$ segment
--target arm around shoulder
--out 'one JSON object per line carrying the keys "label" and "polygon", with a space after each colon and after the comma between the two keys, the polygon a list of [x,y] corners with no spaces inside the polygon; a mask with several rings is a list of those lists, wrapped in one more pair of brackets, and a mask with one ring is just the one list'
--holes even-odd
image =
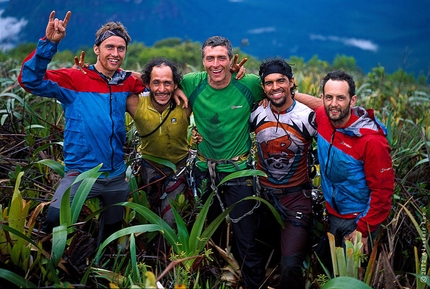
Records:
{"label": "arm around shoulder", "polygon": [[314,96],[308,94],[300,93],[295,93],[295,97],[294,98],[298,101],[306,105],[312,109],[314,109],[314,110],[323,105],[321,98],[318,98]]}

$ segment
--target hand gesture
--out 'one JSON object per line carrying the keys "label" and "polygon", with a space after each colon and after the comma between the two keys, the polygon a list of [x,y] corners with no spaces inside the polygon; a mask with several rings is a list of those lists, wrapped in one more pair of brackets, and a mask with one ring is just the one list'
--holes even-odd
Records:
{"label": "hand gesture", "polygon": [[230,72],[232,73],[237,72],[236,79],[241,79],[245,74],[246,70],[243,66],[243,64],[249,59],[245,58],[238,63],[238,58],[239,58],[238,54],[235,54],[233,62],[231,66]]}
{"label": "hand gesture", "polygon": [[88,68],[89,66],[89,64],[84,62],[85,52],[86,51],[81,51],[81,56],[80,54],[79,60],[77,56],[74,56],[74,63],[75,63],[73,67],[79,69],[84,74],[86,74],[86,71],[83,70],[83,68]]}
{"label": "hand gesture", "polygon": [[197,145],[203,141],[203,138],[201,134],[200,134],[195,126],[192,127],[191,136],[191,144],[193,145]]}
{"label": "hand gesture", "polygon": [[66,27],[70,18],[72,12],[68,11],[65,16],[64,20],[59,20],[58,18],[54,18],[55,14],[55,11],[52,11],[50,14],[48,23],[46,29],[46,36],[48,40],[58,43],[59,42],[65,37],[66,33]]}

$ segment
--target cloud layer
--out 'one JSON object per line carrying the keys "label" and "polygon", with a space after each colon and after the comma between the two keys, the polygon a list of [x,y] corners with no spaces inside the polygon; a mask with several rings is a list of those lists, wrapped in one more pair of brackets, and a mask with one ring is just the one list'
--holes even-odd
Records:
{"label": "cloud layer", "polygon": [[310,37],[311,40],[330,41],[339,42],[344,44],[344,45],[357,47],[363,50],[367,50],[375,52],[379,51],[378,50],[378,45],[369,40],[359,39],[353,38],[349,38],[334,36],[325,36],[317,34],[311,34]]}
{"label": "cloud layer", "polygon": [[11,17],[7,17],[3,18],[2,15],[5,10],[0,10],[0,27],[2,27],[0,30],[0,50],[4,51],[12,48],[18,43],[19,39],[19,35],[22,28],[26,25],[28,21],[24,19],[19,20],[15,18]]}

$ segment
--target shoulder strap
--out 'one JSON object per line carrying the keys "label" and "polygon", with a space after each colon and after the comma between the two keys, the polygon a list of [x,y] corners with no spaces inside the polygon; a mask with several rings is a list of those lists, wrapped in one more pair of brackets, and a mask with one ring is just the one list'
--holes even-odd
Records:
{"label": "shoulder strap", "polygon": [[139,135],[140,138],[144,138],[149,136],[151,135],[160,128],[167,119],[169,116],[172,110],[176,107],[176,103],[173,101],[171,101],[169,110],[166,116],[163,120],[154,130],[147,134],[142,136],[143,135]]}

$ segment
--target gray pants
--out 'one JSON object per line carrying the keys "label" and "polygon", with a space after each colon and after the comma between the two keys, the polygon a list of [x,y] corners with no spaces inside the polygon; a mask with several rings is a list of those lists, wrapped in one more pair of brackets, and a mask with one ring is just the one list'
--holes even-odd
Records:
{"label": "gray pants", "polygon": [[[87,199],[94,198],[98,198],[100,202],[100,207],[108,206],[117,203],[127,201],[129,192],[129,186],[128,182],[125,178],[125,174],[111,178],[99,179],[95,182],[91,190],[88,195]],[[52,203],[49,207],[46,219],[42,226],[42,230],[48,233],[51,232],[53,227],[59,225],[59,211],[62,198],[65,192],[71,185],[79,174],[77,171],[70,171],[63,178],[52,199]],[[117,224],[121,223],[123,219],[124,207],[120,206],[110,206],[100,214],[99,221],[100,226],[99,235],[99,245],[107,236],[105,231],[106,227],[110,226],[118,228]],[[80,182],[73,185],[70,190],[70,204],[72,201],[76,194],[80,184]]]}

